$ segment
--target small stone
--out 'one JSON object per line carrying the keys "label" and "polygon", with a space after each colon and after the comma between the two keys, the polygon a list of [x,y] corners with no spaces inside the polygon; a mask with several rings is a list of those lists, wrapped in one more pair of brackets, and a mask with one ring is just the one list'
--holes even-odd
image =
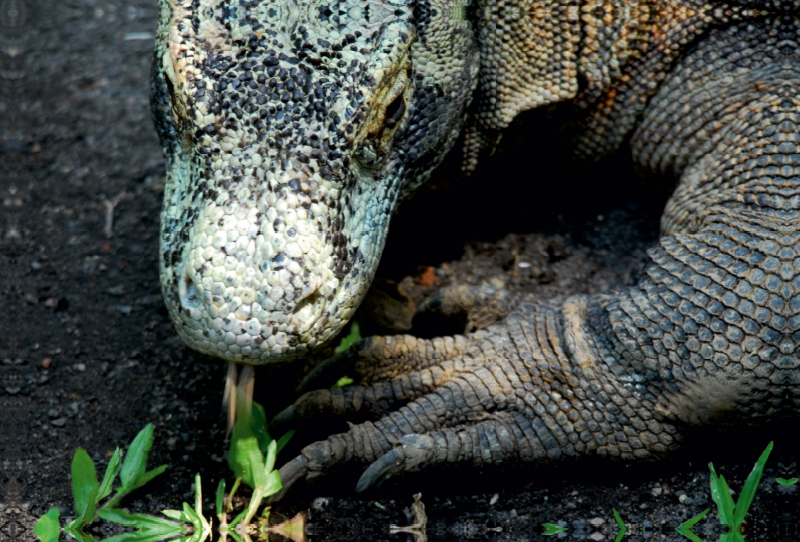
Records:
{"label": "small stone", "polygon": [[605,539],[606,537],[602,534],[598,532],[595,532],[586,537],[590,540],[597,541],[601,541]]}
{"label": "small stone", "polygon": [[120,284],[115,286],[114,286],[107,289],[106,292],[111,295],[116,296],[120,296],[124,294],[125,292],[125,288],[124,284]]}
{"label": "small stone", "polygon": [[595,526],[599,526],[604,524],[605,520],[604,519],[599,517],[596,517],[589,520],[588,521],[590,525]]}
{"label": "small stone", "polygon": [[656,486],[652,488],[651,492],[653,496],[659,496],[662,494],[663,490],[660,486]]}
{"label": "small stone", "polygon": [[63,417],[55,419],[51,420],[50,419],[50,424],[56,427],[63,427],[66,425],[67,419]]}
{"label": "small stone", "polygon": [[59,411],[55,409],[52,409],[48,411],[48,416],[51,418],[58,418],[60,414],[60,412]]}
{"label": "small stone", "polygon": [[80,372],[84,372],[86,369],[86,365],[83,363],[78,363],[74,365],[75,370],[76,370]]}
{"label": "small stone", "polygon": [[47,358],[43,359],[41,364],[42,368],[47,369],[51,366],[53,361],[52,358]]}

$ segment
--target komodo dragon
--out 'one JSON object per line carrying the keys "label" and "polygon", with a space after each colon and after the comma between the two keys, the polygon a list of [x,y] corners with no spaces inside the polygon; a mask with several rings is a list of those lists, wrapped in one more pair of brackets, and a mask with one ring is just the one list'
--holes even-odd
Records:
{"label": "komodo dragon", "polygon": [[767,0],[162,0],[151,99],[168,169],[161,233],[161,276],[166,303],[178,333],[190,347],[228,361],[259,364],[298,358],[338,334],[361,300],[374,273],[393,210],[440,163],[463,128],[467,169],[520,111],[568,100],[584,114],[576,152],[590,158],[605,155],[629,140],[634,162],[646,177],[669,175],[678,181],[663,213],[661,241],[652,250],[644,278],[635,286],[611,293],[549,300],[521,296],[511,299],[503,322],[468,335],[426,340],[405,336],[365,339],[344,357],[357,373],[358,385],[307,393],[279,416],[280,422],[359,411],[394,411],[309,446],[280,470],[285,486],[321,475],[348,461],[369,464],[356,487],[360,491],[392,475],[449,462],[496,464],[594,454],[631,460],[658,457],[676,448],[686,428],[719,422],[749,424],[798,415],[800,381],[800,1]]}

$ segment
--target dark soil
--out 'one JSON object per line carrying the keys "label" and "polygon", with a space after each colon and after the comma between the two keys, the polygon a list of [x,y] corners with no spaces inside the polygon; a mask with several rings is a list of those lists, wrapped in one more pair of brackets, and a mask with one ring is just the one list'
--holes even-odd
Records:
{"label": "dark soil", "polygon": [[[164,180],[163,162],[148,109],[148,78],[157,13],[156,0],[0,0],[0,504],[0,538],[32,540],[34,520],[54,505],[65,516],[72,514],[69,475],[71,455],[81,446],[103,467],[116,446],[125,446],[147,422],[157,427],[151,465],[170,464],[168,471],[124,502],[131,510],[153,512],[190,500],[194,472],[202,475],[207,494],[228,471],[221,400],[224,365],[187,350],[172,329],[160,296],[157,265],[158,219]],[[443,190],[426,192],[404,206],[396,217],[367,314],[358,317],[369,332],[388,333],[387,326],[426,336],[463,331],[463,320],[411,319],[409,303],[450,282],[500,281],[513,291],[532,291],[544,296],[597,292],[635,282],[656,235],[662,200],[640,189],[624,156],[578,172],[564,166],[560,130],[566,114],[558,109],[525,115],[506,138],[505,152],[483,162],[475,177],[458,183],[456,157],[432,179]],[[711,505],[706,464],[713,459],[738,490],[755,459],[770,439],[778,440],[747,525],[750,540],[796,540],[798,532],[796,490],[777,485],[775,476],[796,476],[796,447],[791,442],[792,428],[774,427],[735,433],[688,435],[685,453],[666,463],[633,465],[593,460],[545,468],[445,469],[394,481],[357,500],[352,494],[358,472],[351,471],[294,491],[274,510],[281,518],[309,508],[311,540],[406,540],[410,535],[389,535],[388,524],[408,525],[413,493],[421,492],[427,509],[429,540],[542,540],[540,523],[553,522],[567,527],[566,538],[612,541],[617,532],[611,509],[617,509],[635,538],[683,540],[673,529]],[[329,352],[305,363],[263,369],[256,374],[260,400],[272,414],[293,400],[292,390],[309,366]],[[715,540],[719,532],[714,511],[693,530],[707,540]],[[309,435],[298,434],[283,460],[308,441]]]}

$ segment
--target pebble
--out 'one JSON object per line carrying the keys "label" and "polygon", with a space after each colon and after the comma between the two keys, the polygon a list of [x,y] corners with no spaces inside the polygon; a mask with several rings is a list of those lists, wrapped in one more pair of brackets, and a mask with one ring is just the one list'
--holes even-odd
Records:
{"label": "pebble", "polygon": [[50,419],[50,424],[56,427],[63,427],[66,425],[67,419],[63,417],[55,419],[51,420]]}

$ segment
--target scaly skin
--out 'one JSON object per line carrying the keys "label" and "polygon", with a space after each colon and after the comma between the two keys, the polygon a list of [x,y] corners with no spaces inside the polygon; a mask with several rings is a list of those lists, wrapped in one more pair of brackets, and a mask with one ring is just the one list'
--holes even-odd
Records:
{"label": "scaly skin", "polygon": [[[662,219],[663,236],[640,283],[623,291],[549,301],[496,292],[497,305],[508,313],[503,322],[465,336],[425,341],[410,337],[370,338],[330,362],[357,376],[357,386],[309,392],[276,418],[279,425],[363,411],[371,420],[308,447],[280,470],[284,486],[321,475],[350,460],[370,464],[356,487],[361,491],[392,475],[448,462],[497,463],[523,461],[539,463],[590,453],[630,460],[660,457],[678,446],[684,428],[726,424],[754,424],[797,415],[800,391],[800,83],[800,2],[735,0],[719,2],[664,0],[557,1],[483,0],[465,11],[474,15],[473,49],[481,56],[475,99],[467,125],[466,167],[473,167],[478,152],[491,144],[519,111],[569,99],[586,114],[576,147],[578,154],[594,158],[614,150],[629,136],[634,161],[647,176],[674,178],[677,184]],[[485,301],[486,292],[459,292],[456,297]],[[394,148],[401,148],[407,132],[400,132]],[[453,108],[462,112],[468,98]],[[412,16],[407,23],[425,27]]]}
{"label": "scaly skin", "polygon": [[250,2],[199,0],[161,0],[161,15],[152,80],[153,113],[167,161],[167,181],[161,225],[161,280],[166,304],[178,333],[189,346],[214,357],[256,364],[295,359],[339,333],[369,288],[383,246],[391,214],[403,194],[410,192],[441,162],[462,127],[464,113],[477,80],[477,49],[464,7],[457,1],[433,0],[422,5],[400,0]]}

